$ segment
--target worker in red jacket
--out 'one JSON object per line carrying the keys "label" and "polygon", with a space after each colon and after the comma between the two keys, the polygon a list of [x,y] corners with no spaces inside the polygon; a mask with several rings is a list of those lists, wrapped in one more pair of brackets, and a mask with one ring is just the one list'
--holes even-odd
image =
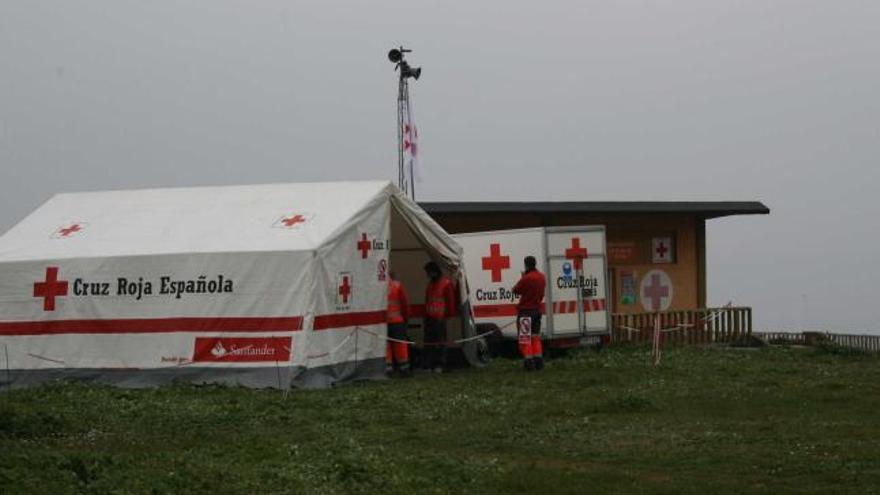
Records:
{"label": "worker in red jacket", "polygon": [[386,373],[392,374],[396,365],[402,377],[412,377],[410,368],[407,330],[408,326],[408,314],[409,304],[407,295],[401,282],[397,280],[394,272],[389,272],[389,279],[387,305],[387,335],[391,340],[387,340],[386,351]]}
{"label": "worker in red jacket", "polygon": [[527,256],[524,260],[525,270],[522,274],[521,278],[512,289],[513,293],[520,297],[517,306],[517,324],[519,349],[524,359],[524,367],[526,371],[543,370],[543,358],[541,338],[541,311],[545,294],[546,282],[545,275],[536,269],[536,259],[532,256]]}
{"label": "worker in red jacket", "polygon": [[443,372],[447,363],[447,320],[455,315],[455,292],[453,283],[447,276],[443,275],[437,263],[431,261],[424,265],[424,269],[429,280],[425,294],[424,343],[424,358],[422,365],[424,369],[432,369],[436,372]]}

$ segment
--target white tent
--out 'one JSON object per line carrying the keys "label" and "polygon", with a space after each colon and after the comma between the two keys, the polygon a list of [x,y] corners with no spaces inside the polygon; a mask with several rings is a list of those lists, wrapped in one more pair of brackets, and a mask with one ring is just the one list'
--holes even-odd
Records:
{"label": "white tent", "polygon": [[[160,189],[57,195],[0,238],[0,379],[19,387],[53,378],[77,378],[133,386],[149,386],[177,379],[261,387],[324,386],[346,379],[382,377],[383,369],[387,275],[389,266],[400,253],[401,267],[421,271],[421,261],[432,258],[458,281],[464,305],[468,304],[460,248],[428,215],[387,181]],[[424,284],[409,289],[417,303]],[[405,279],[423,281],[423,274],[407,273]]]}

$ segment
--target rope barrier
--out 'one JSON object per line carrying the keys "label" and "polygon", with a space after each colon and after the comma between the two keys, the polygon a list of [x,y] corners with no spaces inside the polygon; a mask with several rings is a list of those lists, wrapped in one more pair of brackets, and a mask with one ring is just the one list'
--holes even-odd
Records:
{"label": "rope barrier", "polygon": [[[701,324],[708,324],[714,322],[732,306],[732,301],[730,301],[722,307],[720,311],[715,311],[707,318]],[[677,324],[679,325],[659,330],[663,333],[667,333],[682,330],[686,330],[690,328],[694,328],[698,325],[689,323]],[[626,331],[631,334],[634,333],[639,333],[647,331],[653,332],[655,328],[648,328],[640,329],[623,325],[619,325],[614,328]]]}
{"label": "rope barrier", "polygon": [[653,328],[639,329],[623,325],[617,326],[614,328],[628,332],[628,337],[635,333],[641,333],[645,331],[651,331],[653,334],[652,345],[653,363],[654,367],[659,365],[662,353],[663,342],[661,338],[661,334],[683,330],[696,329],[697,325],[704,327],[712,323],[732,307],[732,301],[728,301],[719,311],[713,311],[711,315],[698,323],[683,323],[664,329],[660,329],[660,317],[659,313],[655,314],[653,320]]}
{"label": "rope barrier", "polygon": [[61,360],[54,359],[30,353],[27,353],[28,356],[46,361],[64,365],[66,364],[65,361]]}
{"label": "rope barrier", "polygon": [[[474,336],[460,339],[441,342],[423,343],[422,346],[438,346],[463,343],[479,339],[496,332],[493,330]],[[374,337],[387,341],[399,343],[403,343],[409,345],[417,345],[417,342],[413,341],[397,339],[382,335],[367,329],[358,327],[358,331],[366,333]]]}
{"label": "rope barrier", "polygon": [[464,338],[453,341],[453,343],[463,343],[479,339],[491,334],[495,333],[494,329],[493,331],[483,332],[485,333],[474,336],[466,338]]}
{"label": "rope barrier", "polygon": [[[309,355],[305,357],[307,361],[311,359],[316,359],[329,356],[334,354],[344,346],[358,331],[361,327],[355,327],[338,345],[331,350],[320,354],[314,355]],[[289,351],[291,350],[285,347]]]}
{"label": "rope barrier", "polygon": [[388,341],[397,343],[401,343],[409,345],[415,345],[417,342],[407,340],[397,339],[381,335],[370,330],[366,329],[359,329],[359,331],[363,332],[378,338]]}

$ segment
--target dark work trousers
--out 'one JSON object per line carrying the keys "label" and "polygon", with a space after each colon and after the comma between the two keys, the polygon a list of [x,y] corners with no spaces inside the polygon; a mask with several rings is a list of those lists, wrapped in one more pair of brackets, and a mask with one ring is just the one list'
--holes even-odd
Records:
{"label": "dark work trousers", "polygon": [[447,338],[447,329],[446,320],[439,320],[426,317],[424,321],[424,341],[425,345],[423,353],[424,358],[422,362],[423,369],[429,369],[439,367],[445,368],[447,363],[447,348],[446,344]]}

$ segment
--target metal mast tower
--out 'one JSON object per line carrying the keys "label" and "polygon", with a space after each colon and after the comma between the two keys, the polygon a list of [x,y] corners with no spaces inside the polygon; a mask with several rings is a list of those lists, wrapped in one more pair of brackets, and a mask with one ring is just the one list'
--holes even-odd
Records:
{"label": "metal mast tower", "polygon": [[[405,59],[405,54],[412,51],[401,46],[389,51],[388,56],[389,60],[395,64],[395,68],[399,73],[399,79],[397,105],[398,157],[398,187],[415,201],[415,195],[414,164],[417,153],[416,147],[417,131],[413,123],[412,112],[408,84],[410,78],[418,80],[421,73],[421,67],[414,68],[409,65]],[[407,161],[407,149],[411,158]]]}

